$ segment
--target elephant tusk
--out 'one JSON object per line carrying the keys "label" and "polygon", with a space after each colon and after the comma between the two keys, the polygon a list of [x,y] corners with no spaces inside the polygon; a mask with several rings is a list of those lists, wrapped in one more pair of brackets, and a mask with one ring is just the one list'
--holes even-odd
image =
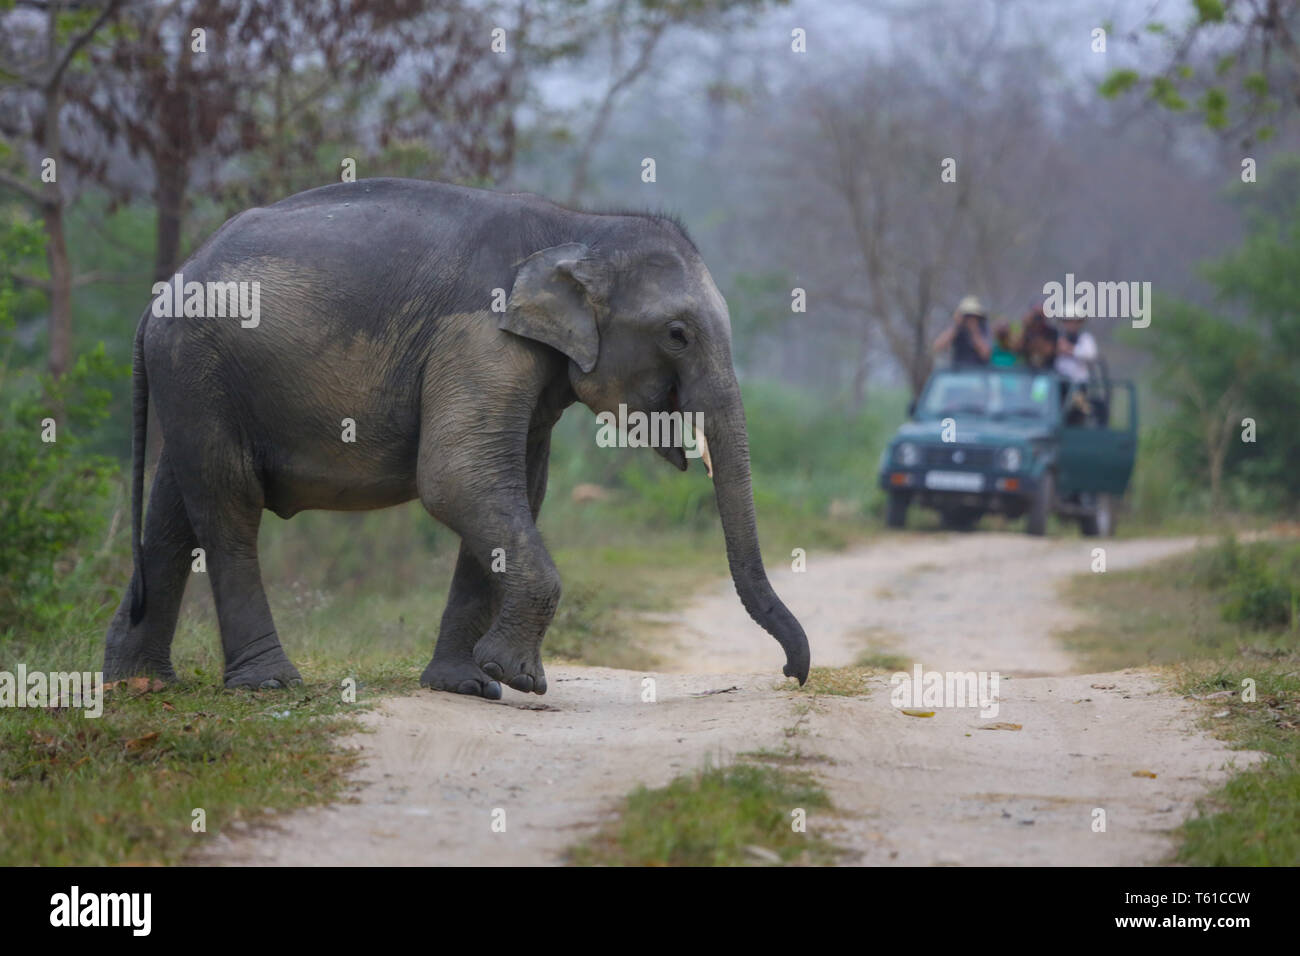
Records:
{"label": "elephant tusk", "polygon": [[706,472],[711,479],[713,476],[713,468],[706,438],[702,429],[698,428],[695,431],[695,436],[696,442],[700,451],[700,456],[706,468]]}

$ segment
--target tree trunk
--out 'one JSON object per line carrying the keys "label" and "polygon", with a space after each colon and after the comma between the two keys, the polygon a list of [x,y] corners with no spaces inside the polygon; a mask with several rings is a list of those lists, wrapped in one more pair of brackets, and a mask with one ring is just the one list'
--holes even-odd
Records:
{"label": "tree trunk", "polygon": [[853,408],[860,411],[865,405],[867,396],[868,370],[870,353],[870,347],[865,333],[859,345],[859,350],[855,366],[853,380]]}
{"label": "tree trunk", "polygon": [[46,253],[50,276],[50,310],[48,322],[49,349],[48,366],[49,372],[57,378],[65,374],[71,362],[72,346],[71,310],[71,269],[66,244],[63,220],[63,207],[60,201],[57,205],[47,206],[44,216],[44,223],[47,235]]}
{"label": "tree trunk", "polygon": [[1222,514],[1222,477],[1226,446],[1210,446],[1208,454],[1209,473],[1211,492],[1211,505],[1213,513],[1217,515]]}
{"label": "tree trunk", "polygon": [[56,86],[46,91],[40,139],[46,158],[54,160],[54,181],[45,183],[45,199],[43,211],[43,220],[47,235],[46,253],[50,276],[50,311],[48,323],[49,347],[48,371],[56,378],[64,375],[70,365],[72,352],[71,303],[71,271],[64,227],[64,200],[58,177],[65,172],[62,161],[61,132],[59,125],[62,100],[61,87]]}
{"label": "tree trunk", "polygon": [[173,276],[180,260],[180,248],[185,198],[188,182],[188,172],[183,164],[167,160],[161,160],[155,163],[157,180],[156,191],[157,217],[157,237],[154,281],[167,281]]}

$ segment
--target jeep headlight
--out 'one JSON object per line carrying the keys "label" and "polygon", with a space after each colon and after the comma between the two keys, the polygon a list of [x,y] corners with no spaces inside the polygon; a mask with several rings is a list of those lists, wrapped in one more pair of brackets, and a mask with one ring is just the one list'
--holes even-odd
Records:
{"label": "jeep headlight", "polygon": [[918,447],[914,444],[910,442],[903,442],[898,445],[895,451],[895,455],[899,464],[905,467],[914,467],[920,463],[920,452]]}
{"label": "jeep headlight", "polygon": [[1023,460],[1022,451],[1016,447],[1007,447],[1000,450],[998,454],[998,463],[1001,470],[1012,472],[1020,470]]}

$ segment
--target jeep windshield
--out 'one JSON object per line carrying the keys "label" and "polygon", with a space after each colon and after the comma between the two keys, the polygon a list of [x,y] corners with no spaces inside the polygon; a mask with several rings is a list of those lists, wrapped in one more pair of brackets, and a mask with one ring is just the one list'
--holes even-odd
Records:
{"label": "jeep windshield", "polygon": [[940,420],[952,416],[975,416],[993,420],[1014,419],[1028,421],[1049,419],[1053,410],[1052,396],[1054,380],[1050,374],[996,369],[964,369],[937,372],[931,378],[917,406],[916,415],[918,419]]}

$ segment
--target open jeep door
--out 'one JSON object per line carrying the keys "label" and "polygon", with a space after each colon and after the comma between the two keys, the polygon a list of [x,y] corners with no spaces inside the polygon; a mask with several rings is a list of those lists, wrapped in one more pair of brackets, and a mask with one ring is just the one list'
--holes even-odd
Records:
{"label": "open jeep door", "polygon": [[[1063,495],[1108,495],[1117,499],[1124,494],[1133,471],[1136,455],[1138,419],[1135,387],[1131,381],[1107,381],[1098,406],[1101,421],[1091,421],[1085,424],[1063,426],[1060,430],[1060,443],[1057,462],[1058,474],[1058,494]],[[1090,385],[1089,396],[1097,395],[1094,385]]]}

